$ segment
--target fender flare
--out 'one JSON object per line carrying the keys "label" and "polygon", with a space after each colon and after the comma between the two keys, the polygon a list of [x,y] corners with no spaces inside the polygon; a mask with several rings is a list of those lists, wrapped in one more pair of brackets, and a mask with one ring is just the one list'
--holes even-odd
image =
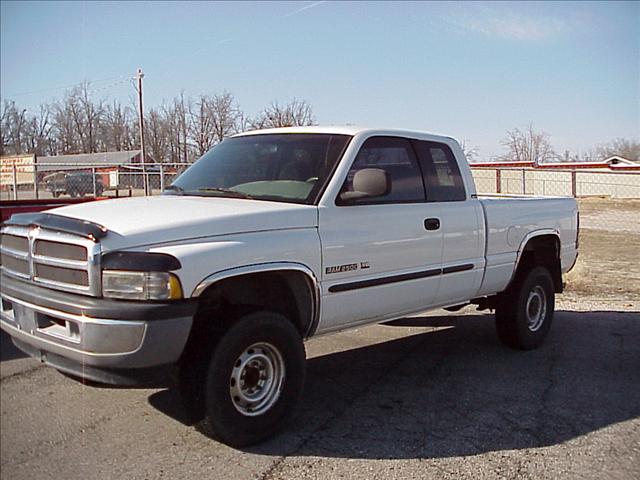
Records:
{"label": "fender flare", "polygon": [[316,276],[311,268],[303,264],[295,262],[269,262],[267,263],[255,264],[230,268],[213,273],[206,277],[197,284],[191,294],[191,298],[197,298],[209,287],[220,281],[239,276],[258,273],[285,271],[296,271],[304,274],[307,278],[313,304],[311,309],[312,313],[312,317],[304,337],[311,337],[316,330],[320,319],[320,286]]}
{"label": "fender flare", "polygon": [[[551,235],[556,237],[558,241],[559,247],[561,244],[560,238],[560,234],[557,229],[545,228],[546,229],[541,229],[530,232],[523,238],[518,249],[516,258],[511,276],[507,285],[510,286],[515,278],[519,266],[522,259],[523,254],[527,244],[533,239],[537,237]],[[561,253],[558,251],[558,255]]]}

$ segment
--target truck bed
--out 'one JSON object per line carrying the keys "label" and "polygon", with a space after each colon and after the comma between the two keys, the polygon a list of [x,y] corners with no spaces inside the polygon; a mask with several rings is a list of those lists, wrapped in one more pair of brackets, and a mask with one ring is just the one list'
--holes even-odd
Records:
{"label": "truck bed", "polygon": [[503,290],[511,278],[516,261],[528,239],[534,234],[546,231],[560,236],[561,246],[560,258],[563,272],[568,271],[574,264],[577,254],[578,205],[574,198],[566,197],[555,197],[504,195],[484,195],[477,196],[484,211],[486,238],[485,252],[486,260],[486,271],[480,295]]}

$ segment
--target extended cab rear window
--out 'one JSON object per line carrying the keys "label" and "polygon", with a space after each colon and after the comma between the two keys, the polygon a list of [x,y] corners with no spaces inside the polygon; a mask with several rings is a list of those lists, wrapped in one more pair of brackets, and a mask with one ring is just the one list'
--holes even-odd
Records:
{"label": "extended cab rear window", "polygon": [[427,201],[432,202],[465,201],[466,197],[466,193],[463,181],[458,164],[452,151],[446,144],[419,140],[413,140],[412,142],[419,158],[421,168],[424,176],[424,180],[427,192]]}

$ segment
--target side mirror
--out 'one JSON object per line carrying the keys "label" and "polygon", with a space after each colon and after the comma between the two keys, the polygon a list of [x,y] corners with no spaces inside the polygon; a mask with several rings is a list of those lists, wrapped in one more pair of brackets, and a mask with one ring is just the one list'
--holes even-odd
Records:
{"label": "side mirror", "polygon": [[387,195],[391,189],[391,183],[385,170],[373,168],[366,168],[356,172],[353,179],[353,191],[340,193],[340,199],[345,202],[349,202],[358,199],[370,197],[377,197]]}

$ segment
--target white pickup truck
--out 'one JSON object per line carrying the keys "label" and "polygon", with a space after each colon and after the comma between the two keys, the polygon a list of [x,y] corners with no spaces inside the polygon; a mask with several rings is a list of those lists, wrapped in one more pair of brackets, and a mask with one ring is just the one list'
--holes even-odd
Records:
{"label": "white pickup truck", "polygon": [[511,197],[478,197],[469,167],[457,142],[451,138],[419,132],[348,127],[307,127],[256,131],[237,135],[216,146],[182,174],[162,196],[111,200],[63,207],[43,213],[13,215],[1,230],[2,327],[21,350],[61,371],[94,382],[132,386],[172,371],[194,418],[206,433],[236,447],[255,443],[273,434],[290,414],[302,391],[305,373],[304,339],[366,324],[385,322],[425,310],[444,307],[454,310],[470,303],[481,309],[495,309],[498,337],[511,348],[530,349],[540,345],[550,329],[554,308],[554,295],[563,289],[562,274],[571,269],[577,259],[579,220],[576,200],[569,198]]}

